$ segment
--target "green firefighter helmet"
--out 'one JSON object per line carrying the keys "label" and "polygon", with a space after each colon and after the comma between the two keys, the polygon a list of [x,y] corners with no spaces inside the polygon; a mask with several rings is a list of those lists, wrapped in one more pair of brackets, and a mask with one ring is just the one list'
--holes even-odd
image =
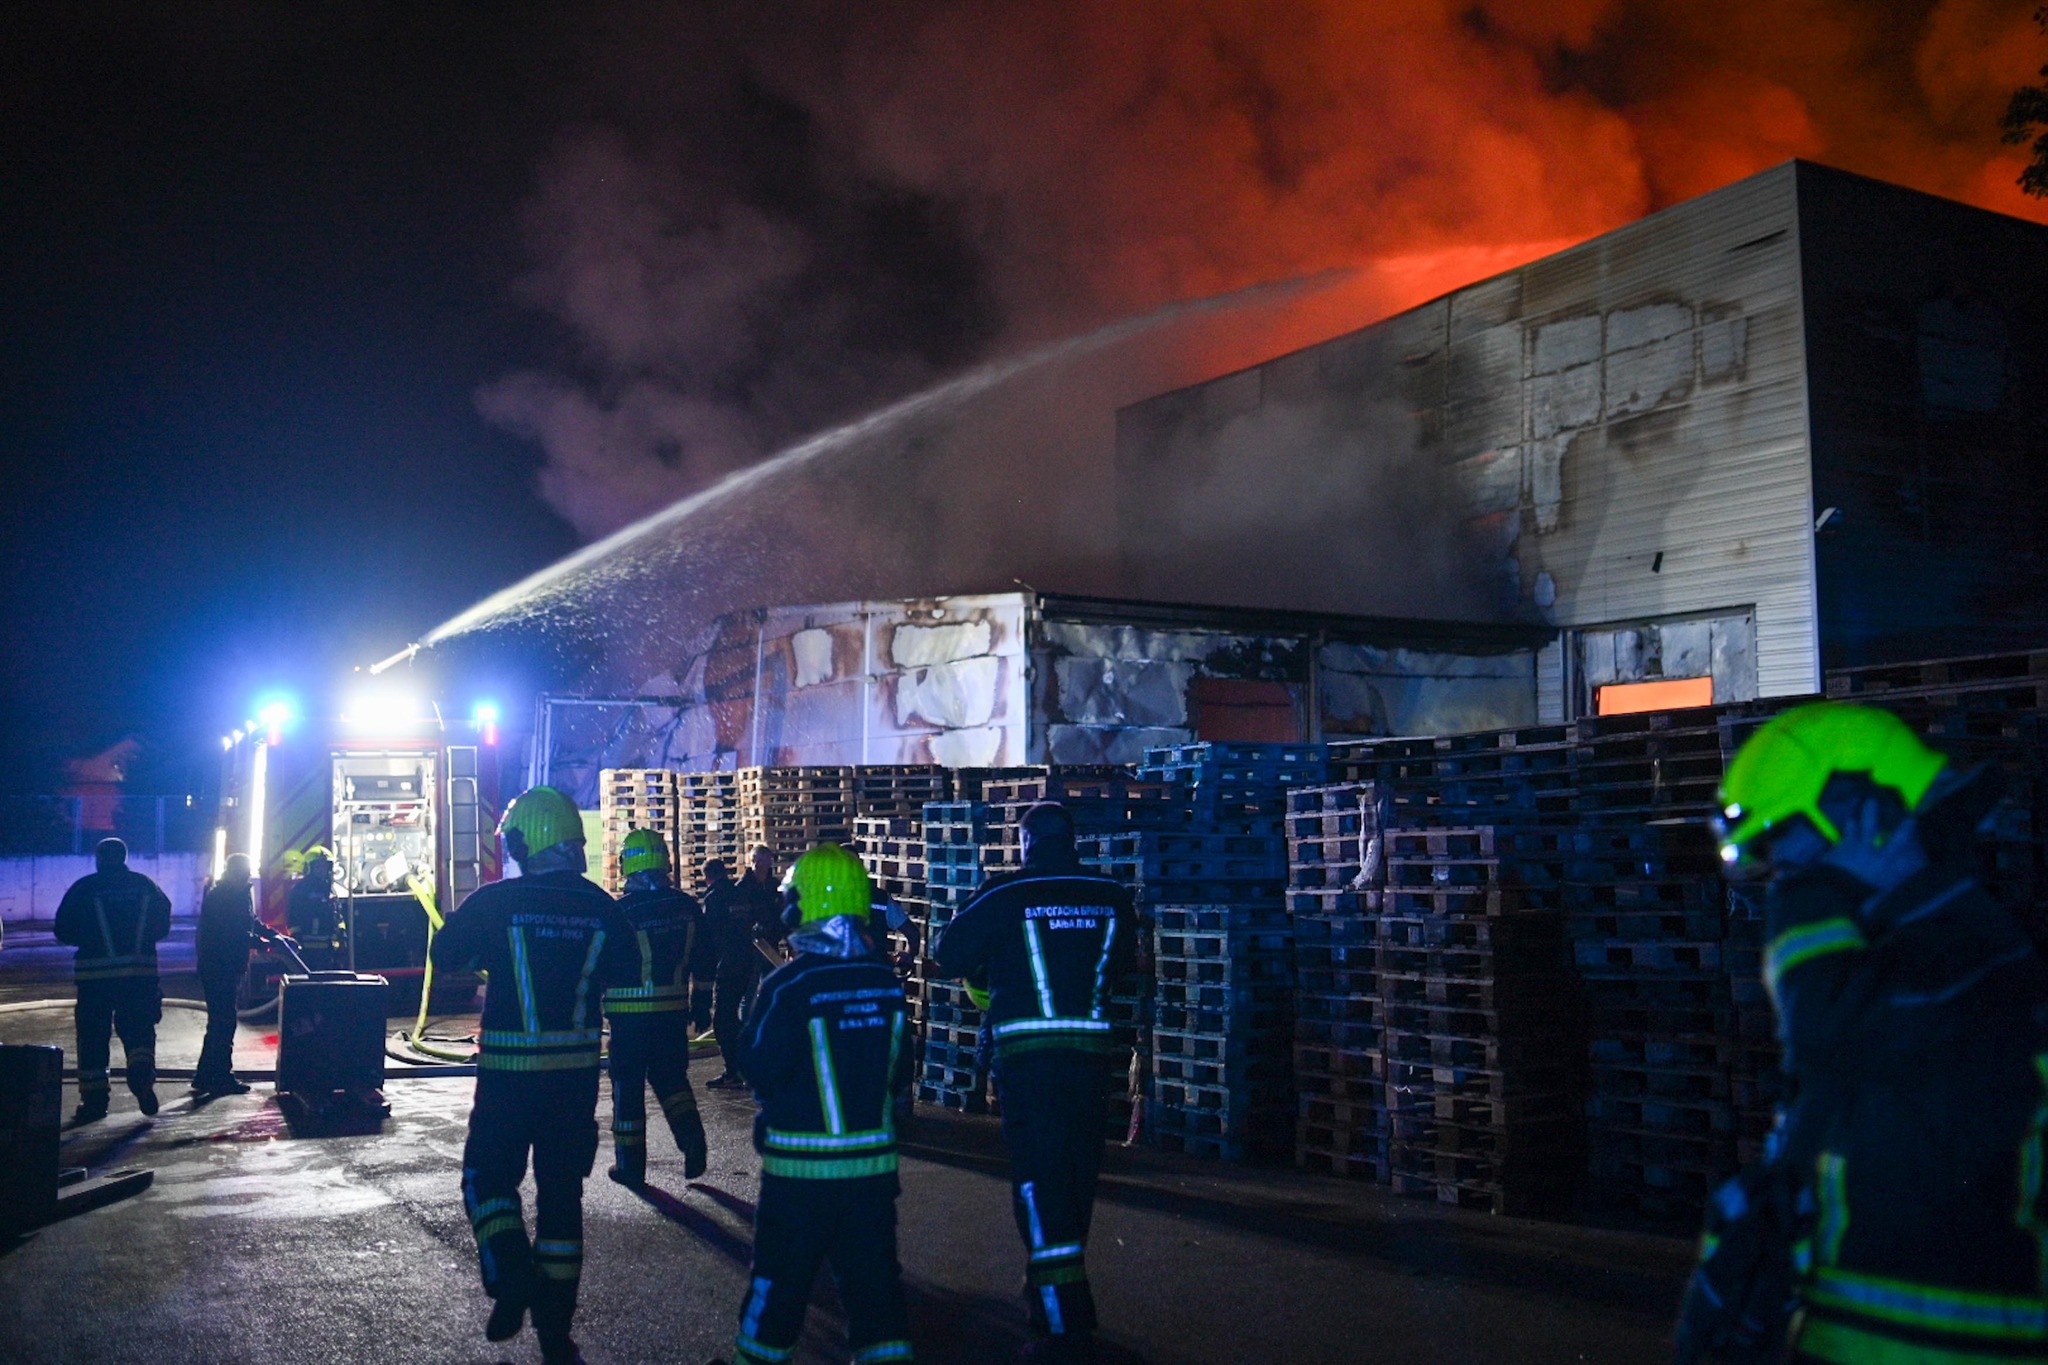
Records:
{"label": "green firefighter helmet", "polygon": [[657,832],[643,828],[630,830],[620,845],[620,876],[627,876],[646,871],[669,871],[670,861],[666,842]]}
{"label": "green firefighter helmet", "polygon": [[1947,762],[1892,713],[1875,707],[1824,701],[1798,706],[1772,719],[1747,740],[1727,768],[1720,790],[1721,814],[1716,823],[1723,861],[1731,865],[1752,862],[1766,834],[1801,816],[1830,842],[1839,842],[1840,832],[1819,805],[1828,781],[1838,774],[1862,774],[1876,785],[1896,790],[1908,812],[1916,809]]}
{"label": "green firefighter helmet", "polygon": [[782,884],[786,901],[796,909],[803,924],[845,915],[866,916],[872,903],[871,886],[867,873],[859,858],[834,842],[814,846],[796,860]]}
{"label": "green firefighter helmet", "polygon": [[534,855],[564,843],[584,840],[584,831],[580,814],[574,803],[566,794],[551,786],[537,786],[519,794],[507,807],[497,828],[513,858],[523,863]]}

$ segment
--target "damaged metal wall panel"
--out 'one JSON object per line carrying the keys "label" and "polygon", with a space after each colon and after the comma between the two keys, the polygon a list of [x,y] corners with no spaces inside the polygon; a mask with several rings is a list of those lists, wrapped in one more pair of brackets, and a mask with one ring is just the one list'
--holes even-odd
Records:
{"label": "damaged metal wall panel", "polygon": [[1784,695],[1818,690],[1803,335],[1793,167],[1787,164],[1523,268],[1519,328],[1524,339],[1523,501],[1513,564],[1529,609],[1567,628],[1648,623],[1732,609],[1754,611],[1755,657],[1724,654],[1731,671],[1715,692]]}
{"label": "damaged metal wall panel", "polygon": [[893,602],[867,601],[769,611],[763,625],[764,682],[755,717],[762,762],[777,764],[945,764],[949,766],[992,766],[1023,761],[1028,725],[1024,638],[1025,599],[1020,593]]}
{"label": "damaged metal wall panel", "polygon": [[1196,736],[1189,700],[1190,687],[1198,677],[1281,682],[1306,692],[1308,643],[1301,636],[1245,634],[1047,620],[1038,625],[1033,651],[1035,733],[1043,739],[1031,761],[1059,763],[1133,763],[1141,760],[1147,747],[1186,742]]}
{"label": "damaged metal wall panel", "polygon": [[674,689],[685,700],[675,724],[672,767],[702,771],[749,765],[942,764],[953,766],[997,766],[1022,763],[1029,743],[1028,681],[1024,637],[1028,598],[1016,593],[897,601],[859,601],[740,612],[722,618],[700,651],[680,665]]}
{"label": "damaged metal wall panel", "polygon": [[1540,723],[1535,651],[1524,650],[1496,655],[1458,654],[1331,641],[1318,650],[1318,691],[1325,739],[1448,734],[1518,727]]}

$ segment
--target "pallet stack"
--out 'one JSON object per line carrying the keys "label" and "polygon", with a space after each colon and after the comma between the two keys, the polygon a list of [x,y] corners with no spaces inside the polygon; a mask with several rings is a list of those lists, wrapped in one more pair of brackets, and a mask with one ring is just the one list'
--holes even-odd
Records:
{"label": "pallet stack", "polygon": [[1394,1189],[1457,1205],[1507,1213],[1537,1212],[1570,1204],[1581,1158],[1577,1100],[1583,1039],[1577,1027],[1557,890],[1543,876],[1523,874],[1525,861],[1539,868],[1554,845],[1544,832],[1508,827],[1386,832],[1387,876],[1376,953],[1382,1020],[1381,1060],[1388,1118],[1388,1164]]}
{"label": "pallet stack", "polygon": [[672,864],[680,859],[678,809],[676,775],[664,769],[603,769],[599,776],[600,815],[603,833],[601,875],[604,888],[616,895],[624,888],[618,859],[625,836],[634,829],[649,829],[661,834],[668,846]]}
{"label": "pallet stack", "polygon": [[[985,1104],[987,1078],[977,1059],[981,1014],[959,982],[932,979],[922,961],[911,984],[913,1013],[921,1031],[923,1050],[916,1090],[919,1100],[958,1109],[980,1110]],[[926,898],[922,928],[928,948],[959,908],[965,905],[988,874],[990,853],[988,808],[977,801],[928,802],[922,812],[926,881]]]}
{"label": "pallet stack", "polygon": [[723,859],[736,874],[743,869],[750,849],[744,842],[739,774],[732,771],[676,773],[678,812],[677,867],[681,870],[680,882],[694,884],[706,860]]}
{"label": "pallet stack", "polygon": [[[1711,836],[1702,824],[1691,822],[1580,827],[1566,834],[1567,921],[1576,968],[1589,1002],[1588,1195],[1593,1202],[1655,1216],[1690,1215],[1735,1167],[1738,1127],[1733,1088],[1740,1056],[1738,1018],[1728,947],[1727,895]],[[1753,1000],[1744,1017],[1753,1025],[1761,1017]]]}
{"label": "pallet stack", "polygon": [[1281,836],[1286,808],[1286,793],[1290,788],[1320,784],[1328,778],[1329,749],[1322,744],[1286,744],[1198,742],[1149,749],[1137,771],[1139,778],[1164,783],[1178,789],[1187,808],[1190,827],[1210,832]]}
{"label": "pallet stack", "polygon": [[1700,820],[1714,813],[1728,754],[1723,749],[1723,717],[1740,715],[1743,708],[1705,707],[1688,710],[1580,718],[1573,726],[1572,766],[1579,823],[1635,825],[1658,820]]}
{"label": "pallet stack", "polygon": [[1388,795],[1387,823],[1404,829],[1570,820],[1576,796],[1571,726],[1538,726],[1461,735],[1368,741],[1332,747],[1331,779],[1379,783]]}
{"label": "pallet stack", "polygon": [[1285,924],[1248,907],[1228,903],[1154,908],[1154,962],[1157,994],[1147,1126],[1154,1142],[1167,1150],[1232,1161],[1285,1150],[1292,1136],[1293,1087],[1290,1058],[1293,934]]}
{"label": "pallet stack", "polygon": [[852,769],[838,766],[818,767],[751,767],[737,770],[742,839],[748,848],[765,845],[775,851],[779,865],[785,866],[809,848],[821,842],[848,843],[852,837],[855,812]]}
{"label": "pallet stack", "polygon": [[952,799],[953,786],[949,770],[936,765],[875,765],[850,768],[848,783],[855,817],[893,817],[912,820],[920,819],[924,804]]}
{"label": "pallet stack", "polygon": [[1297,1095],[1295,1158],[1298,1167],[1387,1183],[1387,1118],[1379,1062],[1381,1042],[1376,950],[1384,860],[1381,821],[1387,793],[1377,782],[1300,788],[1288,793],[1288,910],[1295,932],[1294,1070]]}

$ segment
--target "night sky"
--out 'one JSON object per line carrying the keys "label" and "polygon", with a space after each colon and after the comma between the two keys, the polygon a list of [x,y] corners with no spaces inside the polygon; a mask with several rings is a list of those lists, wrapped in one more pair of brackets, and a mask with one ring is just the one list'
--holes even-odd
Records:
{"label": "night sky", "polygon": [[996,355],[1165,303],[1338,266],[1393,266],[1382,312],[1798,154],[2039,219],[2048,209],[2011,189],[2019,154],[1996,144],[2003,99],[2044,60],[2030,0],[1901,0],[1711,7],[1670,0],[1506,0],[1488,4],[878,3],[868,5],[128,4],[9,7],[0,23],[0,560],[0,790],[51,791],[64,761],[135,732],[148,746],[131,790],[190,791],[256,693],[284,685],[312,701],[331,682],[570,549],[813,431]]}

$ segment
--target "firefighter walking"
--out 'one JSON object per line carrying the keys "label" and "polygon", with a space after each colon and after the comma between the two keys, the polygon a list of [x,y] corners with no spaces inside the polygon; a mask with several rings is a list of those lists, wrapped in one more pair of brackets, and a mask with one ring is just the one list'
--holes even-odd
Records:
{"label": "firefighter walking", "polygon": [[822,1262],[831,1263],[846,1313],[853,1360],[859,1365],[912,1360],[896,1238],[897,1160],[894,1103],[898,1079],[910,1064],[907,1007],[897,976],[864,934],[870,903],[869,881],[858,858],[837,845],[824,844],[807,851],[792,868],[784,890],[795,926],[788,939],[795,956],[767,977],[743,1033],[742,1058],[759,1106],[755,1129],[762,1164],[753,1262],[734,1349],[737,1365],[789,1361],[802,1329],[813,1281]]}
{"label": "firefighter walking", "polygon": [[696,899],[671,885],[669,856],[665,840],[652,830],[630,830],[621,846],[620,866],[626,889],[618,904],[637,949],[638,976],[634,984],[611,986],[603,999],[611,1030],[609,1049],[613,1108],[614,1163],[607,1175],[619,1183],[636,1188],[644,1184],[647,1152],[646,1089],[650,1083],[685,1161],[685,1178],[694,1180],[705,1172],[708,1157],[705,1131],[688,1075],[690,971],[700,914]]}
{"label": "firefighter walking", "polygon": [[1131,898],[1120,884],[1089,872],[1079,863],[1071,814],[1055,802],[1032,807],[1022,819],[1023,870],[993,877],[938,935],[933,968],[940,976],[964,978],[971,992],[986,992],[985,1019],[992,1034],[1004,1136],[1010,1153],[1014,1216],[1027,1253],[1025,1294],[1035,1338],[1027,1353],[1033,1359],[1085,1361],[1093,1358],[1096,1311],[1085,1268],[1085,1251],[1105,1135],[1111,1025],[1106,1016],[1111,985],[1134,963],[1136,926]]}
{"label": "firefighter walking", "polygon": [[129,1088],[144,1115],[156,1115],[160,1106],[154,1089],[156,1034],[162,1007],[156,945],[169,935],[171,903],[154,881],[127,867],[127,846],[118,838],[107,838],[95,847],[96,870],[67,888],[53,924],[57,941],[75,948],[76,1026],[80,1101],[72,1122],[84,1125],[109,1113],[110,1040],[117,1032],[123,1046]]}
{"label": "firefighter walking", "polygon": [[1761,728],[1731,762],[1723,786],[1722,852],[1733,874],[1766,877],[1764,980],[1777,1011],[1791,1093],[1766,1162],[1717,1193],[1680,1328],[1679,1359],[1796,1360],[1904,1365],[1980,1365],[2048,1356],[2048,987],[2048,975],[2022,930],[1973,879],[1972,834],[1997,797],[1994,772],[1959,773],[1888,711],[1824,701],[1790,710]]}
{"label": "firefighter walking", "polygon": [[[602,1031],[599,1004],[608,986],[637,982],[634,937],[610,896],[583,876],[586,865],[581,817],[562,792],[542,785],[523,793],[508,806],[499,828],[506,854],[520,866],[520,877],[481,886],[450,916],[433,941],[433,964],[442,971],[485,970],[490,974],[478,1053],[478,1078],[463,1159],[463,1193],[478,1248],[484,1288],[494,1302],[485,1335],[495,1342],[516,1336],[529,1309],[546,1365],[581,1360],[570,1334],[582,1266],[582,1183],[593,1168],[598,1139],[596,1122]],[[535,1185],[535,1233],[529,1242],[519,1198],[530,1151]]]}

